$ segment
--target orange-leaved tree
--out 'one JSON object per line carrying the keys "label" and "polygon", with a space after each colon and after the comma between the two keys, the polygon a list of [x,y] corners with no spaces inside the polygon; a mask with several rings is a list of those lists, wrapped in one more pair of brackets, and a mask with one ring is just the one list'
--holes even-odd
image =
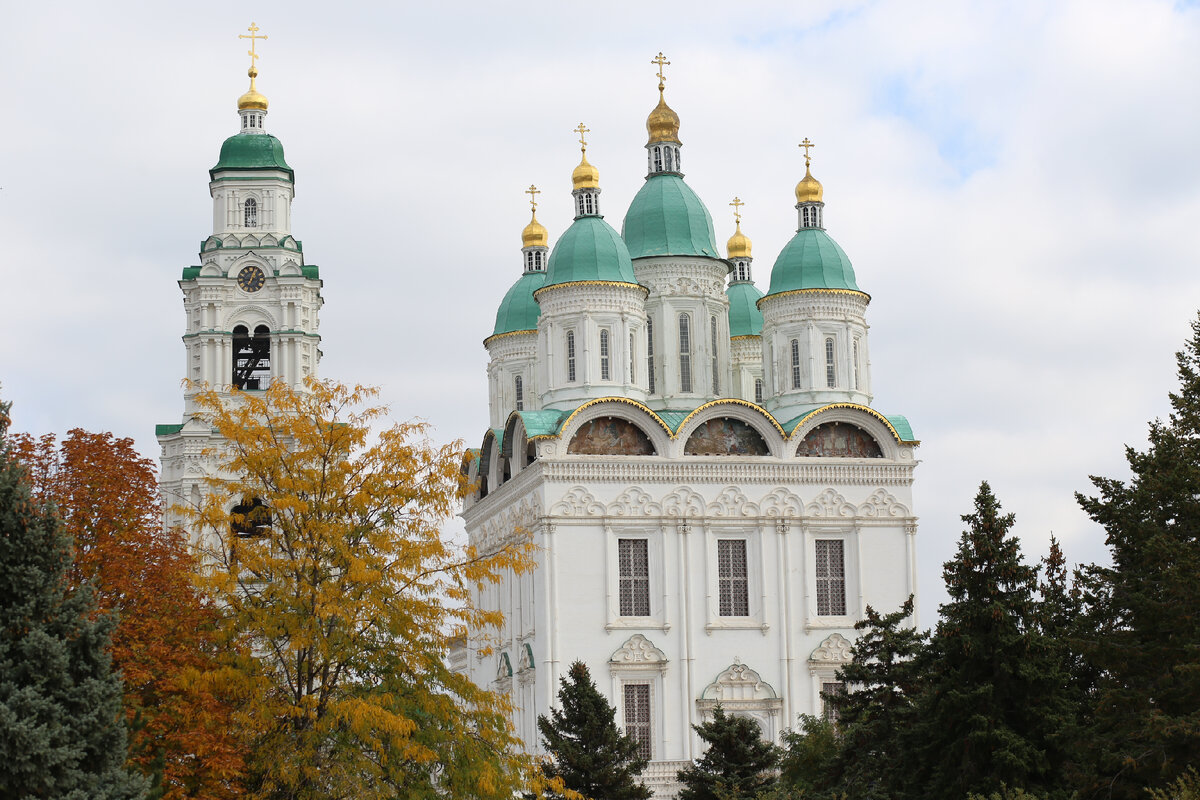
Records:
{"label": "orange-leaved tree", "polygon": [[11,437],[15,456],[25,465],[35,497],[54,506],[74,540],[73,586],[91,582],[100,612],[115,612],[119,620],[112,637],[113,664],[125,680],[124,702],[130,725],[130,759],[156,781],[154,796],[175,800],[202,798],[215,800],[241,796],[242,748],[232,733],[230,704],[205,687],[202,677],[219,668],[215,609],[200,594],[194,582],[194,562],[179,531],[163,531],[155,466],[137,452],[131,439],[74,429],[60,442],[54,434],[35,439],[25,434]]}
{"label": "orange-leaved tree", "polygon": [[440,530],[463,494],[459,445],[434,445],[425,424],[410,422],[383,427],[385,409],[372,405],[374,390],[312,380],[297,391],[278,381],[264,392],[198,395],[199,415],[222,435],[223,478],[213,478],[200,508],[192,511],[208,548],[204,583],[220,602],[229,637],[240,655],[226,679],[243,700],[237,723],[251,736],[251,793],[253,797],[327,800],[446,796],[508,800],[531,781],[531,765],[510,728],[507,700],[447,668],[448,650],[455,635],[497,623],[497,615],[472,605],[472,587],[495,580],[505,571],[532,568],[530,537],[518,531],[484,551],[452,543]]}

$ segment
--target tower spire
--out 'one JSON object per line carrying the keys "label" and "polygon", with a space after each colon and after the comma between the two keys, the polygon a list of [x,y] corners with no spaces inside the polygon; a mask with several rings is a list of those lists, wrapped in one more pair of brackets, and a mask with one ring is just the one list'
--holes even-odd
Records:
{"label": "tower spire", "polygon": [[803,179],[796,185],[795,192],[797,203],[796,207],[799,213],[799,229],[814,228],[823,228],[823,185],[812,176],[810,168],[811,162],[811,149],[816,145],[806,137],[799,145],[804,151],[806,173]]}
{"label": "tower spire", "polygon": [[751,241],[740,229],[741,214],[740,209],[745,203],[735,196],[734,200],[728,204],[734,208],[735,226],[735,232],[729,239],[727,243],[727,252],[728,258],[733,264],[731,281],[733,283],[752,280],[750,275],[751,251]]}
{"label": "tower spire", "polygon": [[250,80],[249,89],[238,99],[238,108],[242,131],[248,133],[263,133],[263,122],[267,112],[268,104],[267,98],[256,90],[256,80],[258,73],[256,62],[260,56],[256,51],[256,41],[268,39],[267,35],[258,35],[259,28],[253,21],[248,28],[249,34],[239,34],[239,39],[249,39],[251,47],[246,53],[251,57],[250,66],[247,72]]}
{"label": "tower spire", "polygon": [[665,75],[662,68],[670,63],[660,51],[650,63],[658,66],[657,76],[658,80],[659,102],[649,115],[646,124],[648,139],[646,146],[648,153],[648,177],[661,173],[680,173],[679,149],[681,145],[679,138],[680,120],[678,114],[667,105],[665,99]]}
{"label": "tower spire", "polygon": [[581,149],[581,162],[572,173],[573,193],[576,199],[576,217],[589,216],[599,216],[598,202],[599,188],[599,170],[588,162],[586,156],[587,143],[585,136],[590,131],[582,121],[573,131],[579,134]]}
{"label": "tower spire", "polygon": [[522,231],[522,249],[525,256],[525,272],[545,272],[545,258],[548,247],[548,233],[546,229],[536,218],[536,210],[537,206],[536,195],[542,193],[532,183],[529,188],[523,191],[531,196],[531,220]]}

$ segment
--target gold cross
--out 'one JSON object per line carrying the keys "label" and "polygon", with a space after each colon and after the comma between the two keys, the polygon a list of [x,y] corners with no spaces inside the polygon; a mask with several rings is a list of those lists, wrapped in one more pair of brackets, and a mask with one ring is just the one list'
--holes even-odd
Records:
{"label": "gold cross", "polygon": [[656,57],[649,63],[657,64],[659,68],[656,76],[659,78],[659,86],[660,90],[664,88],[665,77],[663,73],[663,66],[670,65],[671,62],[667,61],[661,51],[660,51]]}
{"label": "gold cross", "polygon": [[798,145],[805,150],[805,158],[806,168],[810,165],[811,156],[810,155],[809,149],[816,146],[807,137]]}
{"label": "gold cross", "polygon": [[739,199],[736,195],[733,201],[729,205],[734,207],[735,211],[735,222],[740,224],[740,207],[744,205],[744,202]]}
{"label": "gold cross", "polygon": [[581,136],[579,140],[583,150],[586,150],[586,142],[584,135],[590,131],[590,129],[586,128],[582,121],[574,130],[576,132]]}
{"label": "gold cross", "polygon": [[269,37],[266,35],[258,36],[257,33],[260,30],[254,22],[248,27],[249,35],[239,34],[238,38],[251,40],[251,48],[248,52],[252,59],[251,64],[252,68],[255,64],[255,60],[260,56],[256,52],[256,40],[261,39],[265,40]]}
{"label": "gold cross", "polygon": [[537,205],[536,198],[536,194],[542,193],[538,190],[537,190],[535,185],[531,185],[524,193],[530,194],[531,198],[530,202],[533,210],[535,211]]}

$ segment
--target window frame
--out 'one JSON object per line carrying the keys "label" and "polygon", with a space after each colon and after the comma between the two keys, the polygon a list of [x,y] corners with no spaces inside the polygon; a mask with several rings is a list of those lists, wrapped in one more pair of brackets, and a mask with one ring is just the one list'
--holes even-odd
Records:
{"label": "window frame", "polygon": [[793,390],[798,390],[802,388],[802,377],[800,357],[800,343],[798,338],[794,338],[790,340],[791,380]]}
{"label": "window frame", "polygon": [[[716,538],[717,560],[718,603],[717,615],[724,618],[744,618],[750,616],[749,588],[749,556],[747,539],[740,537],[736,538]],[[736,574],[739,566],[742,575]],[[740,564],[735,563],[740,556]]]}
{"label": "window frame", "polygon": [[[622,730],[625,735],[634,737],[639,743],[639,755],[651,761],[655,754],[655,700],[654,681],[649,679],[621,680],[621,708]],[[635,694],[644,694],[644,710],[645,720],[636,722],[636,730],[631,730],[629,709],[631,690],[637,690]],[[644,736],[640,735],[644,728]]]}
{"label": "window frame", "polygon": [[566,367],[566,383],[577,383],[576,345],[576,339],[574,329],[568,329],[565,333]]}
{"label": "window frame", "polygon": [[833,389],[837,387],[836,352],[836,340],[834,336],[825,336],[824,346],[826,362],[826,374],[827,388]]}
{"label": "window frame", "polygon": [[691,356],[692,342],[690,313],[685,312],[678,313],[677,328],[679,343],[679,376],[680,392],[687,394],[693,393],[693,383]]}
{"label": "window frame", "polygon": [[611,380],[611,336],[610,331],[606,328],[602,328],[599,333],[600,379],[606,381]]}
{"label": "window frame", "polygon": [[[650,555],[650,542],[646,536],[620,536],[617,540],[617,576],[618,580],[617,599],[617,612],[621,618],[646,618],[652,616],[652,607]],[[635,550],[639,544],[641,553],[631,554],[629,574],[626,573],[625,545],[630,545],[629,550]],[[643,574],[636,574],[638,565],[632,562],[640,555]],[[644,594],[638,592],[639,585],[644,588]]]}

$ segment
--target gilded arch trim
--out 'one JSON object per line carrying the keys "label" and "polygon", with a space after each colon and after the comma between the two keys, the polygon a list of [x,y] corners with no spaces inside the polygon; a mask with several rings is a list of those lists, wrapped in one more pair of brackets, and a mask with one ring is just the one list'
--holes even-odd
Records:
{"label": "gilded arch trim", "polygon": [[810,420],[818,415],[831,410],[846,409],[861,411],[883,423],[892,434],[897,442],[903,444],[920,445],[919,441],[908,441],[904,440],[891,422],[882,414],[866,406],[850,403],[834,403],[816,409],[801,417],[792,430],[791,434],[786,437],[790,441],[795,438],[795,434]]}

